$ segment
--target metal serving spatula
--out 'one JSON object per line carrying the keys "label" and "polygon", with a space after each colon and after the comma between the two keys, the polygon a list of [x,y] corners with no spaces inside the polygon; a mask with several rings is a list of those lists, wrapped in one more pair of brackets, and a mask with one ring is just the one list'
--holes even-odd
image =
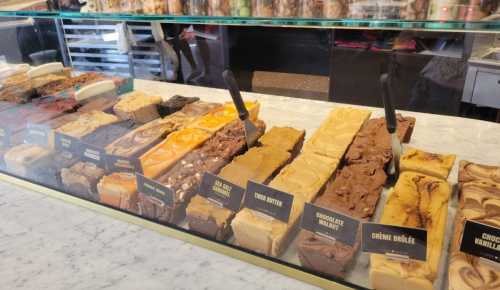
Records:
{"label": "metal serving spatula", "polygon": [[222,75],[225,83],[231,95],[232,99],[239,114],[239,118],[243,121],[245,130],[245,134],[247,146],[249,148],[256,142],[259,136],[258,131],[254,124],[250,121],[249,117],[249,113],[245,106],[237,83],[231,70],[225,70]]}
{"label": "metal serving spatula", "polygon": [[389,165],[389,175],[398,177],[400,168],[399,169],[400,158],[402,154],[402,146],[397,134],[397,121],[395,111],[392,100],[392,96],[390,88],[390,82],[388,74],[382,74],[380,78],[380,82],[381,84],[383,101],[385,110],[385,114],[387,129],[391,136],[392,159]]}

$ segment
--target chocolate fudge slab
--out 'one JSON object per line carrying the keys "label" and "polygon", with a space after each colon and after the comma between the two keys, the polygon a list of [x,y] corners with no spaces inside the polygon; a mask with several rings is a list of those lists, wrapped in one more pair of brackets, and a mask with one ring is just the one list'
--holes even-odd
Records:
{"label": "chocolate fudge slab", "polygon": [[180,110],[185,106],[200,100],[196,97],[186,97],[178,95],[176,95],[163,102],[157,105],[158,112],[160,115],[160,117],[164,117],[168,115],[172,114]]}
{"label": "chocolate fudge slab", "polygon": [[[170,223],[177,223],[184,218],[187,204],[197,191],[204,172],[217,173],[219,169],[230,161],[233,156],[243,151],[246,145],[243,123],[239,121],[231,123],[218,132],[208,140],[199,148],[189,153],[172,167],[168,172],[157,179],[158,182],[172,189],[175,193],[174,204],[172,208],[161,206],[158,202],[146,195],[141,193],[139,196],[142,214],[153,219],[157,219],[161,222]],[[265,124],[260,121],[255,124],[259,129],[261,135],[265,129]]]}
{"label": "chocolate fudge slab", "polygon": [[[346,166],[338,172],[334,181],[329,183],[323,195],[318,198],[314,204],[324,208],[336,211],[347,215],[353,217],[365,220],[369,219],[374,213],[378,201],[382,192],[387,176],[383,169],[375,163],[363,163],[361,164],[354,164]],[[352,246],[343,243],[339,241],[333,241],[306,230],[301,230],[299,235],[298,254],[302,265],[310,269],[320,272],[336,276],[344,276],[346,271],[359,247],[359,241],[360,237],[358,232],[356,244]]]}
{"label": "chocolate fudge slab", "polygon": [[[392,157],[391,142],[391,138],[387,130],[385,118],[375,118],[367,121],[355,138],[349,148],[345,156],[346,163],[351,164],[355,163],[374,162],[384,165],[390,161]],[[400,140],[405,143],[409,142],[416,122],[415,118],[411,117],[405,117],[397,113],[397,133]]]}
{"label": "chocolate fudge slab", "polygon": [[104,148],[111,143],[122,136],[129,132],[134,128],[135,124],[133,121],[128,120],[126,121],[122,121],[117,123],[111,124],[98,128],[93,132],[86,136],[82,138],[82,141],[88,144],[90,144],[100,148]]}

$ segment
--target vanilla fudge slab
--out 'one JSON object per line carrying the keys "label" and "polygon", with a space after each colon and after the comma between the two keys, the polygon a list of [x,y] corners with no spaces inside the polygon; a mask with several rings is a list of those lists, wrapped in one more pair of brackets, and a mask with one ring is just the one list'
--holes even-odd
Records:
{"label": "vanilla fudge slab", "polygon": [[371,287],[378,290],[395,290],[399,289],[412,290],[418,290],[435,289],[434,284],[438,274],[439,264],[443,250],[443,245],[448,213],[448,204],[451,193],[451,186],[442,179],[419,173],[407,171],[401,174],[393,190],[387,200],[379,223],[383,224],[426,229],[428,234],[427,245],[427,261],[400,261],[389,259],[384,255],[372,254],[370,258],[370,267],[369,278]]}
{"label": "vanilla fudge slab", "polygon": [[331,111],[327,118],[304,145],[303,152],[311,152],[340,160],[353,140],[354,137],[371,114],[372,111],[347,107],[342,107]]}
{"label": "vanilla fudge slab", "polygon": [[460,189],[460,196],[458,210],[455,220],[455,229],[450,252],[450,259],[448,271],[448,290],[470,290],[483,289],[487,290],[500,289],[500,270],[491,264],[477,257],[460,252],[460,243],[463,232],[464,224],[466,220],[470,220],[495,227],[500,227],[500,167],[478,164],[462,160],[460,163],[459,175]]}
{"label": "vanilla fudge slab", "polygon": [[267,255],[276,257],[281,255],[286,249],[292,238],[291,234],[297,225],[303,210],[304,204],[313,200],[331,176],[338,166],[339,160],[309,152],[302,152],[297,158],[284,168],[280,172],[269,184],[270,187],[292,194],[294,198],[288,223],[263,215],[245,207],[237,213],[231,224],[231,225],[237,244],[248,249]]}
{"label": "vanilla fudge slab", "polygon": [[401,157],[400,161],[400,165],[401,171],[412,171],[419,172],[446,180],[452,168],[456,158],[456,155],[448,154],[449,155],[431,153],[416,149],[410,147]]}
{"label": "vanilla fudge slab", "polygon": [[[235,157],[232,162],[222,168],[218,176],[240,187],[245,188],[249,180],[260,183],[268,183],[271,179],[293,157],[289,151],[297,152],[302,144],[305,133],[303,130],[298,130],[287,127],[273,127],[258,140],[262,147],[254,147],[250,149],[242,155]],[[230,224],[236,212],[219,206],[200,195],[196,195],[189,204],[186,211],[188,222],[190,229],[218,240],[225,240],[230,236],[231,232]]]}

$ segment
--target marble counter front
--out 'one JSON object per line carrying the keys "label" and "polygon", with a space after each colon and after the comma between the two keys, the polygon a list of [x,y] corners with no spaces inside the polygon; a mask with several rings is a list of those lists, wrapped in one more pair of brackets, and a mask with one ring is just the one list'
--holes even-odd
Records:
{"label": "marble counter front", "polygon": [[[17,186],[0,183],[0,289],[242,289],[319,289],[312,286],[228,257],[156,233],[94,212]],[[455,153],[458,160],[464,159],[486,164],[500,164],[500,124],[460,118],[409,112],[404,113],[418,118],[411,145],[426,150],[438,153]],[[258,99],[261,104],[261,117],[270,129],[274,125],[295,127],[305,129],[310,134],[321,122],[330,110],[338,104],[248,93],[243,96],[247,99]],[[208,101],[230,101],[228,91],[145,81],[135,81],[136,89],[159,94],[166,98],[173,95],[196,96]],[[374,108],[372,117],[381,116],[384,111]],[[456,181],[457,163],[449,180]]]}

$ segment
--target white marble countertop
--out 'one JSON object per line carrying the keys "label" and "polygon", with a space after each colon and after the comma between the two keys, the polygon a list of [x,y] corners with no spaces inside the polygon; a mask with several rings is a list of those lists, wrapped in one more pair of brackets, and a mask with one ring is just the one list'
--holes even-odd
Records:
{"label": "white marble countertop", "polygon": [[[0,289],[202,289],[318,289],[303,283],[251,265],[156,233],[61,201],[49,198],[42,194],[4,183],[0,185],[0,282]],[[458,118],[416,113],[405,113],[418,118],[411,145],[422,149],[440,153],[456,153],[458,158],[488,164],[500,164],[500,124]],[[244,94],[244,98],[257,99],[262,103],[260,118],[267,122],[268,128],[274,125],[287,125],[305,129],[310,133],[319,125],[331,108],[339,104],[254,94]],[[165,97],[176,94],[200,97],[205,100],[230,101],[227,91],[137,80],[136,88],[160,94]],[[382,115],[382,110],[376,109],[371,117]],[[449,180],[456,180],[456,165]]]}

